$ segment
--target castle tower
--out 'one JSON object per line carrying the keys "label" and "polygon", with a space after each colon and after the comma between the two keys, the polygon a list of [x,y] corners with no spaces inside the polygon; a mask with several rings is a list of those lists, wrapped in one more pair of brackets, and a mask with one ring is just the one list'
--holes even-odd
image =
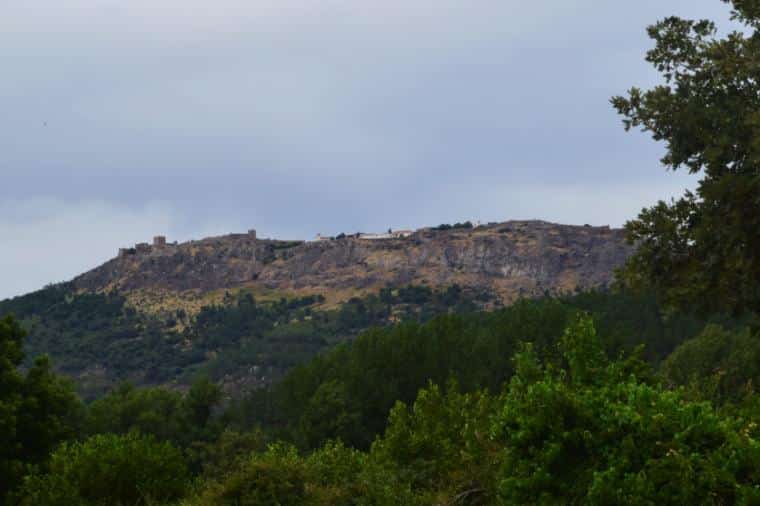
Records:
{"label": "castle tower", "polygon": [[248,232],[249,237],[254,240],[258,239],[257,238],[257,234],[255,229],[250,229]]}
{"label": "castle tower", "polygon": [[156,248],[162,248],[166,246],[166,237],[164,236],[155,236],[153,239],[153,246]]}

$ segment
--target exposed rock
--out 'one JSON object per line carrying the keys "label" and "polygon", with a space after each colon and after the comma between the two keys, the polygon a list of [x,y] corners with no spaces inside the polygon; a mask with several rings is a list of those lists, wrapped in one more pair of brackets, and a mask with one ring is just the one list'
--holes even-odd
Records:
{"label": "exposed rock", "polygon": [[556,225],[541,221],[513,221],[474,228],[439,231],[424,229],[404,238],[369,240],[352,237],[319,242],[281,241],[256,239],[255,234],[235,234],[179,244],[161,244],[161,248],[142,245],[137,250],[121,251],[118,257],[73,280],[78,290],[105,291],[116,289],[126,292],[138,290],[185,291],[194,290],[202,293],[239,287],[322,293],[349,289],[371,291],[387,285],[426,284],[434,288],[454,284],[490,289],[507,302],[519,296],[609,285],[612,280],[613,270],[624,262],[633,249],[625,244],[623,230],[602,227]]}

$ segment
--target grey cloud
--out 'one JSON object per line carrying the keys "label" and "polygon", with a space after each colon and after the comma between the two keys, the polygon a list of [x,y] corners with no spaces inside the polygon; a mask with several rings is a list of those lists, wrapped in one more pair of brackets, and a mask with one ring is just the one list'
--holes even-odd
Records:
{"label": "grey cloud", "polygon": [[[392,226],[412,226],[462,219],[504,219],[534,216],[561,221],[621,223],[645,205],[694,181],[663,173],[657,161],[663,150],[642,134],[625,134],[607,99],[634,84],[650,86],[658,77],[642,59],[649,44],[643,28],[661,17],[672,14],[727,20],[727,7],[717,0],[576,0],[382,1],[237,0],[203,1],[31,0],[0,5],[0,112],[0,201],[6,233],[23,242],[13,202],[66,202],[69,223],[90,220],[80,207],[96,201],[112,210],[103,216],[130,216],[110,234],[93,234],[83,239],[88,249],[109,252],[121,243],[118,227],[150,234],[142,212],[159,202],[171,212],[171,231],[184,237],[254,226],[271,234],[288,237]],[[33,222],[43,230],[64,207],[42,206]],[[93,264],[81,263],[54,271],[49,280],[67,277]],[[1,277],[19,276],[10,256],[0,264]],[[620,200],[592,198],[602,190],[625,194]],[[29,248],[39,248],[39,261],[44,262],[44,242],[29,241]],[[45,262],[53,265],[66,263],[54,254]]]}

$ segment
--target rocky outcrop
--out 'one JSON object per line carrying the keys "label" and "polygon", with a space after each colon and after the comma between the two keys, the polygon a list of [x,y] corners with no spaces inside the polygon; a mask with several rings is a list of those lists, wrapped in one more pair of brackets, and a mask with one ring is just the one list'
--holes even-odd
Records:
{"label": "rocky outcrop", "polygon": [[73,283],[79,290],[96,291],[120,290],[209,291],[239,287],[259,287],[263,289],[320,293],[350,289],[370,291],[389,285],[426,284],[432,287],[443,287],[454,283],[490,290],[507,302],[519,296],[609,285],[615,269],[625,261],[633,250],[625,243],[622,230],[600,227],[559,225],[540,221],[512,221],[469,229],[438,230],[424,229],[404,238],[369,240],[352,237],[316,242],[261,240],[250,234],[236,234],[123,253],[101,266],[76,278]]}

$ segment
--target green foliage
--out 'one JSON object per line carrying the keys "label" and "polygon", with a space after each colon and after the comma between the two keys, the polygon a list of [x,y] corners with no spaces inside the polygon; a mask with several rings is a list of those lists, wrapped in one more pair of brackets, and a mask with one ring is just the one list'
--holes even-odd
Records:
{"label": "green foliage", "polygon": [[52,454],[44,472],[27,477],[20,495],[22,506],[60,506],[81,505],[138,506],[179,499],[185,495],[189,488],[189,475],[181,452],[167,443],[157,442],[152,438],[133,433],[126,435],[97,435],[83,442],[65,443]]}
{"label": "green foliage", "polygon": [[[233,471],[211,483],[193,504],[414,505],[455,504],[642,504],[756,504],[760,496],[760,429],[757,424],[758,403],[748,400],[732,414],[715,409],[709,402],[689,400],[684,390],[671,391],[656,383],[644,363],[634,356],[621,360],[608,360],[591,317],[582,314],[572,317],[561,338],[554,342],[558,358],[541,358],[532,344],[521,344],[513,358],[514,374],[500,395],[479,389],[465,394],[454,381],[443,389],[431,382],[419,391],[413,404],[396,403],[389,414],[387,427],[365,454],[337,442],[328,442],[305,457],[299,455],[294,447],[280,444],[263,453],[255,453]],[[323,383],[330,392],[340,388],[334,383]]]}
{"label": "green foliage", "polygon": [[436,227],[433,227],[432,230],[443,231],[461,229],[473,229],[473,224],[469,221],[462,223],[458,222],[454,224],[442,224]]}
{"label": "green foliage", "polygon": [[[318,309],[326,300],[320,294],[260,303],[248,292],[227,293],[219,304],[205,306],[191,319],[182,310],[159,316],[144,314],[131,307],[120,293],[98,294],[76,293],[70,284],[60,284],[20,297],[0,302],[0,315],[10,312],[15,313],[29,332],[24,348],[32,355],[50,351],[59,371],[78,378],[77,387],[87,401],[98,398],[124,381],[142,385],[168,384],[176,381],[186,384],[199,375],[207,375],[212,381],[249,377],[254,367],[261,372],[257,378],[264,383],[276,381],[289,369],[308,360],[331,345],[351,339],[358,333],[372,326],[387,326],[398,320],[426,321],[440,313],[473,311],[492,298],[490,294],[453,286],[437,292],[426,287],[409,286],[351,299],[336,309],[326,310]],[[31,358],[25,365],[32,367]]]}
{"label": "green foliage", "polygon": [[203,476],[212,480],[219,480],[241,465],[252,453],[265,451],[269,442],[269,436],[259,429],[246,432],[240,432],[230,429],[226,429],[220,433],[218,437],[211,441],[195,441],[188,450],[189,459],[195,462],[200,462]]}
{"label": "green foliage", "polygon": [[182,397],[180,393],[158,388],[152,389],[142,389],[126,383],[113,392],[93,402],[89,407],[86,428],[86,433],[91,435],[108,433],[125,434],[134,431],[152,435],[162,440],[173,440],[184,433],[184,420],[182,420]]}
{"label": "green foliage", "polygon": [[186,447],[193,443],[211,440],[217,436],[218,428],[211,423],[212,412],[221,400],[221,390],[206,378],[199,378],[185,395],[178,392],[160,388],[136,388],[130,384],[123,384],[115,391],[93,402],[89,407],[85,432],[90,435],[111,433],[116,434],[126,434],[133,431],[153,436],[162,441],[169,441],[178,446]]}
{"label": "green foliage", "polygon": [[487,504],[494,500],[491,493],[502,456],[489,439],[489,419],[496,408],[497,399],[482,391],[470,394],[459,393],[457,383],[451,382],[444,394],[438,386],[431,384],[420,391],[413,405],[409,407],[400,402],[391,410],[386,431],[372,446],[370,457],[374,465],[396,475],[401,483],[422,502],[433,502],[444,497],[453,498],[458,497],[467,498],[467,504]]}
{"label": "green foliage", "polygon": [[201,377],[194,382],[187,394],[183,400],[183,408],[188,419],[189,424],[193,427],[203,428],[207,426],[211,418],[213,410],[221,400],[222,396],[222,392],[219,386],[212,382],[206,377]]}
{"label": "green foliage", "polygon": [[317,447],[323,442],[338,434],[342,435],[346,440],[358,440],[363,436],[357,411],[344,384],[335,380],[328,380],[319,386],[309,400],[300,419],[299,433],[305,438],[304,446],[313,448]]}
{"label": "green foliage", "polygon": [[266,372],[266,381],[276,381],[288,370],[311,359],[319,352],[337,343],[344,342],[371,326],[387,326],[395,320],[427,321],[440,313],[474,311],[478,306],[475,300],[488,301],[488,294],[478,293],[455,286],[439,291],[434,291],[427,287],[409,286],[397,290],[383,289],[380,293],[350,299],[334,310],[318,310],[311,306],[324,302],[324,297],[309,296],[260,305],[250,294],[230,295],[223,305],[205,307],[198,316],[194,326],[186,330],[185,337],[193,343],[197,350],[214,353],[216,357],[202,367],[214,381],[230,375],[249,375],[252,367]]}
{"label": "green foliage", "polygon": [[688,192],[675,203],[661,202],[643,212],[626,226],[629,239],[638,245],[638,250],[621,274],[627,285],[656,289],[669,305],[686,310],[707,311],[760,312],[760,235],[756,232],[760,227],[760,119],[757,112],[760,83],[756,78],[757,63],[760,59],[760,11],[755,0],[724,0],[734,7],[734,18],[743,23],[746,31],[735,31],[720,39],[711,21],[694,21],[670,17],[648,28],[655,45],[646,57],[664,77],[665,83],[647,91],[632,88],[626,97],[616,97],[611,101],[623,117],[626,129],[640,127],[658,141],[665,141],[667,151],[661,163],[674,170],[681,168],[703,175],[695,194]]}
{"label": "green foliage", "polygon": [[[374,329],[363,333],[354,343],[341,345],[292,371],[270,390],[256,391],[232,408],[231,415],[240,428],[261,424],[272,429],[279,436],[295,442],[303,448],[315,448],[328,439],[340,439],[351,446],[366,449],[386,427],[388,413],[397,401],[410,404],[429,381],[442,385],[454,376],[465,393],[482,388],[495,392],[515,371],[509,359],[518,349],[522,341],[529,340],[538,354],[556,363],[563,360],[556,345],[557,338],[578,311],[592,310],[598,321],[599,352],[614,357],[643,343],[647,343],[647,357],[654,362],[661,360],[682,341],[699,333],[705,324],[689,318],[672,317],[665,321],[651,297],[598,293],[537,300],[524,300],[500,311],[463,315],[442,315],[422,324],[410,322],[386,329]],[[573,361],[574,375],[586,376],[596,371],[581,371],[582,362]],[[404,297],[417,297],[426,292],[414,289],[414,294],[403,293]],[[571,332],[563,340],[571,339],[576,334]]]}
{"label": "green foliage", "polygon": [[[271,391],[260,391],[223,414],[217,412],[221,391],[207,378],[201,378],[184,394],[167,390],[138,388],[126,384],[90,406],[83,433],[96,434],[83,442],[66,442],[45,459],[51,440],[39,435],[38,457],[25,456],[16,463],[24,470],[29,462],[38,466],[14,496],[22,504],[57,505],[154,504],[183,500],[186,505],[296,504],[300,505],[567,504],[753,504],[760,490],[759,404],[750,387],[756,376],[756,334],[739,328],[711,326],[688,318],[662,318],[648,297],[594,293],[521,302],[497,312],[439,316],[423,324],[408,322],[389,328],[372,330],[295,370]],[[662,363],[662,376],[671,384],[689,384],[715,360],[726,373],[718,396],[707,386],[689,390],[670,390],[658,384],[650,366],[637,355],[614,359],[643,341],[656,345],[651,361],[659,364],[665,351],[684,343]],[[7,323],[6,355],[19,364],[20,327]],[[422,300],[435,294],[412,288],[381,296]],[[45,392],[55,377],[41,369],[27,374]],[[242,433],[241,426],[263,422],[264,428]],[[190,486],[190,471],[200,473],[198,487]],[[719,410],[704,398],[722,402]],[[271,443],[277,436],[291,442]],[[5,381],[22,376],[2,375]]]}
{"label": "green foliage", "polygon": [[568,326],[559,342],[560,349],[568,365],[567,370],[572,382],[579,384],[585,384],[594,380],[606,365],[606,356],[592,319],[588,317],[581,317]]}
{"label": "green foliage", "polygon": [[75,435],[81,418],[81,406],[70,383],[52,373],[50,363],[46,357],[39,358],[24,375],[18,369],[23,359],[23,340],[25,333],[14,318],[9,316],[0,320],[0,502],[16,487],[28,470],[28,466],[42,462],[56,444]]}
{"label": "green foliage", "polygon": [[706,397],[716,401],[737,400],[740,396],[754,393],[754,388],[760,384],[760,334],[748,328],[732,331],[726,330],[719,326],[711,325],[696,337],[687,341],[678,347],[663,364],[663,375],[670,384],[682,386],[689,385],[694,387]]}
{"label": "green foliage", "polygon": [[220,479],[208,482],[204,490],[187,503],[194,506],[261,505],[337,506],[380,505],[384,506],[425,504],[399,477],[395,471],[376,459],[372,461],[368,455],[345,446],[339,442],[329,442],[306,457],[300,456],[294,447],[284,444],[272,444],[265,452],[252,454]]}
{"label": "green foliage", "polygon": [[367,459],[366,455],[354,449],[348,448],[340,442],[329,441],[306,458],[306,464],[309,475],[310,483],[308,488],[311,494],[311,502],[316,505],[351,506],[361,502],[361,498],[367,495],[367,487],[362,474],[365,468]]}
{"label": "green foliage", "polygon": [[[176,351],[179,337],[175,332],[167,330],[162,322],[139,314],[125,305],[125,298],[117,294],[76,294],[68,284],[52,286],[24,296],[0,302],[0,314],[15,313],[29,333],[24,347],[30,356],[50,352],[59,371],[67,374],[81,376],[77,387],[88,401],[106,392],[113,384],[130,376],[137,377],[144,376],[147,382],[163,381],[174,375],[177,367],[198,360],[190,357],[191,353]],[[93,365],[101,365],[108,378],[96,374],[80,374],[84,371],[90,372]]]}
{"label": "green foliage", "polygon": [[305,484],[307,475],[306,465],[293,447],[274,443],[265,453],[252,455],[243,465],[226,476],[223,482],[209,486],[197,500],[197,505],[222,506],[299,506],[305,504],[307,493]]}
{"label": "green foliage", "polygon": [[598,353],[587,353],[599,345],[588,319],[569,328],[564,343],[573,342],[571,347],[563,346],[567,363],[577,362],[579,356],[585,357],[582,370],[597,370],[596,374],[568,380],[574,371],[555,373],[547,370],[541,378],[514,376],[492,428],[494,437],[504,445],[504,462],[499,491],[503,502],[509,504],[728,504],[757,499],[760,465],[756,428],[738,421],[721,417],[709,403],[686,401],[679,392],[668,391],[622,373],[626,369],[618,363],[606,364]]}

